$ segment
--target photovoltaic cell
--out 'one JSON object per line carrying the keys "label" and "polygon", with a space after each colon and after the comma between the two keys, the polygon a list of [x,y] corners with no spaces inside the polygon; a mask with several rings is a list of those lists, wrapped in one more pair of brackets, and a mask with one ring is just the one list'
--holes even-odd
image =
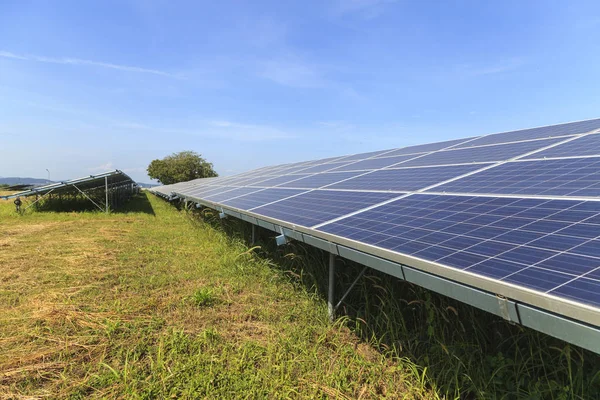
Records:
{"label": "photovoltaic cell", "polygon": [[485,166],[485,164],[478,164],[476,165],[465,165],[441,167],[408,168],[400,169],[378,170],[371,173],[359,176],[331,186],[330,185],[329,189],[369,190],[392,191],[412,191],[421,189],[476,170]]}
{"label": "photovoltaic cell", "polygon": [[434,151],[457,145],[458,144],[471,140],[473,138],[465,138],[461,139],[458,139],[441,142],[424,144],[412,146],[404,147],[382,155],[383,156],[394,156],[401,155],[414,154]]}
{"label": "photovoltaic cell", "polygon": [[566,159],[510,162],[437,187],[431,190],[437,192],[464,193],[499,194],[549,195],[562,196],[600,196],[600,158],[574,158]]}
{"label": "photovoltaic cell", "polygon": [[550,139],[548,140],[542,140],[526,142],[495,145],[464,149],[442,151],[434,153],[403,163],[402,166],[418,166],[435,165],[454,164],[474,162],[494,162],[507,160],[515,157],[550,145],[560,141],[563,139]]}
{"label": "photovoltaic cell", "polygon": [[[535,290],[561,295],[568,292],[570,297],[586,303],[597,304],[600,300],[600,290],[594,295],[577,290],[596,281],[592,278],[600,266],[600,241],[589,238],[600,236],[600,202],[460,196],[422,195],[410,196],[323,226],[319,230],[346,238],[353,239],[400,253],[407,254],[483,276],[509,282]],[[587,224],[587,232],[572,232],[567,228],[583,224]],[[540,222],[546,223],[544,231],[535,225]]]}
{"label": "photovoltaic cell", "polygon": [[585,121],[548,126],[494,134],[481,137],[468,143],[456,146],[458,148],[491,144],[495,144],[526,140],[579,134],[588,132],[600,128],[600,119],[594,119]]}
{"label": "photovoltaic cell", "polygon": [[569,157],[586,156],[600,156],[600,134],[593,134],[578,138],[568,142],[543,151],[527,157],[525,157],[526,159],[537,158]]}
{"label": "photovoltaic cell", "polygon": [[276,177],[271,178],[250,184],[246,186],[263,187],[271,187],[283,184],[309,176],[308,175],[300,174],[294,175],[284,175]]}
{"label": "photovoltaic cell", "polygon": [[387,153],[391,151],[389,150],[380,150],[382,151],[378,151],[363,153],[357,154],[345,157],[342,159],[344,162],[348,162],[366,159],[368,158],[375,157],[382,155],[387,155],[384,153]]}
{"label": "photovoltaic cell", "polygon": [[334,170],[337,171],[346,171],[369,170],[373,170],[392,166],[396,164],[400,163],[418,156],[419,155],[404,155],[402,156],[398,156],[368,159],[351,163],[340,167]]}
{"label": "photovoltaic cell", "polygon": [[322,173],[309,176],[280,185],[280,187],[302,188],[311,189],[319,188],[325,186],[348,179],[363,173],[364,172],[356,171],[354,172],[334,172]]}
{"label": "photovoltaic cell", "polygon": [[341,167],[342,167],[348,164],[348,162],[331,162],[333,163],[328,163],[317,165],[300,170],[298,172],[305,174],[310,173],[316,173],[323,172],[335,169]]}
{"label": "photovoltaic cell", "polygon": [[233,207],[244,210],[249,210],[253,208],[262,206],[275,201],[304,192],[304,190],[270,188],[262,190],[236,198],[227,200],[222,203],[224,205]]}
{"label": "photovoltaic cell", "polygon": [[215,194],[233,189],[233,187],[219,186],[205,186],[201,187],[179,188],[172,189],[175,193],[186,196],[191,196],[201,198],[204,196],[208,196],[214,194]]}
{"label": "photovoltaic cell", "polygon": [[234,188],[230,190],[216,194],[210,195],[211,196],[202,197],[202,199],[214,202],[222,202],[232,198],[241,196],[261,190],[257,188],[244,187],[239,188]]}
{"label": "photovoltaic cell", "polygon": [[281,220],[297,225],[301,225],[306,227],[310,227],[369,206],[385,201],[397,196],[399,194],[385,193],[344,192],[325,190],[315,190],[294,197],[283,200],[265,207],[261,207],[251,210],[254,212],[262,215]]}

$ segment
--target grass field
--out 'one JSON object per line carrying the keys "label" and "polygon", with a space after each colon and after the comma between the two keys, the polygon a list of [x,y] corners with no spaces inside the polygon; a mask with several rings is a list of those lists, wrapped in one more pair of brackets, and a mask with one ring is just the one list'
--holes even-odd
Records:
{"label": "grass field", "polygon": [[[96,212],[68,213],[30,212],[18,217],[11,202],[0,202],[0,398],[337,398],[405,398],[409,399],[462,398],[490,398],[587,399],[600,398],[600,357],[533,331],[514,326],[488,314],[371,271],[346,301],[342,315],[333,325],[328,322],[324,296],[326,284],[326,254],[297,244],[275,249],[271,235],[263,231],[259,247],[249,247],[245,241],[248,225],[232,220],[220,222],[209,214],[184,212],[151,195],[143,193],[130,202],[126,210],[108,215]],[[340,289],[353,279],[360,267],[346,262],[339,280]]]}
{"label": "grass field", "polygon": [[0,201],[0,398],[82,398],[86,397],[197,398],[376,398],[381,397],[430,398],[432,393],[404,364],[388,359],[370,346],[362,342],[345,327],[328,323],[325,305],[318,296],[290,280],[289,275],[257,256],[242,242],[231,238],[222,231],[187,215],[153,196],[142,194],[129,204],[129,212],[107,215],[100,213],[28,213],[21,217],[14,214],[12,202]]}

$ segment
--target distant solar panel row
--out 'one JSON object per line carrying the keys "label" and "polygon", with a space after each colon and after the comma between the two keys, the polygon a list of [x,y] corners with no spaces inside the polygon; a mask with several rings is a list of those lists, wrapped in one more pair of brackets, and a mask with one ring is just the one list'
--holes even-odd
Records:
{"label": "distant solar panel row", "polygon": [[[558,299],[593,308],[598,311],[588,323],[600,325],[600,133],[600,119],[409,147],[258,169],[238,176],[164,187],[156,190],[243,212],[329,240],[355,244],[365,251],[392,259],[397,255],[412,257],[442,275],[448,270],[460,273],[466,283],[472,276],[501,284],[500,294],[519,296],[514,288],[532,291],[545,298],[549,308]],[[551,311],[562,312],[563,307],[557,305]]]}

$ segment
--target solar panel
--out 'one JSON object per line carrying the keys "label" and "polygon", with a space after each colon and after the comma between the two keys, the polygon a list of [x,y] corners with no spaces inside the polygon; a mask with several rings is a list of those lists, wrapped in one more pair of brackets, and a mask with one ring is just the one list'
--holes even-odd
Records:
{"label": "solar panel", "polygon": [[413,158],[417,157],[419,155],[405,155],[401,156],[394,156],[390,157],[378,158],[367,159],[347,164],[336,169],[333,171],[347,171],[368,170],[372,170],[384,168],[393,166],[397,164],[402,163]]}
{"label": "solar panel", "polygon": [[261,189],[246,187],[239,188],[233,188],[229,190],[208,196],[205,197],[205,199],[214,202],[220,202],[248,194],[249,194],[257,191]]}
{"label": "solar panel", "polygon": [[544,158],[565,157],[596,156],[600,156],[599,150],[600,148],[600,134],[594,134],[585,136],[576,139],[532,155],[524,158],[526,159],[533,158]]}
{"label": "solar panel", "polygon": [[449,150],[432,153],[403,163],[402,166],[417,166],[458,164],[462,163],[477,162],[494,162],[506,160],[559,142],[562,139],[550,139],[546,140],[540,140],[516,143],[495,145],[471,148],[467,149]]}
{"label": "solar panel", "polygon": [[279,189],[271,188],[262,190],[249,194],[238,197],[232,198],[221,203],[225,205],[243,210],[248,210],[265,205],[266,204],[281,200],[288,197],[304,192],[304,190],[288,189]]}
{"label": "solar panel", "polygon": [[308,227],[313,226],[326,221],[395,197],[397,194],[383,193],[347,192],[343,192],[327,190],[315,190],[286,199],[277,202],[271,205],[253,209],[252,211],[258,214],[286,221],[296,225],[302,225]]}
{"label": "solar panel", "polygon": [[[318,228],[325,232],[352,239],[358,236],[363,242],[386,249],[418,257],[445,265],[496,279],[515,281],[526,287],[539,290],[530,279],[518,280],[521,276],[526,277],[532,273],[531,266],[547,272],[556,284],[545,291],[550,291],[572,279],[585,276],[600,266],[600,246],[591,255],[588,249],[594,249],[595,241],[581,235],[575,236],[565,229],[585,221],[594,222],[587,224],[590,233],[600,234],[600,202],[570,201],[567,208],[562,200],[522,199],[508,199],[488,197],[430,195],[413,195]],[[545,223],[543,231],[537,225],[540,221]]]}
{"label": "solar panel", "polygon": [[462,143],[468,143],[474,138],[465,138],[463,139],[458,139],[441,142],[410,146],[394,150],[384,154],[380,156],[392,156],[414,154],[435,151],[451,147],[454,147]]}
{"label": "solar panel", "polygon": [[598,158],[579,158],[510,162],[490,169],[432,189],[437,192],[464,193],[509,194],[566,196],[600,196],[600,157]]}
{"label": "solar panel", "polygon": [[[600,128],[600,119],[592,120],[347,156],[265,168],[230,179],[219,178],[196,187],[173,186],[168,189],[188,199],[212,201],[216,207],[228,208],[285,228],[298,229],[304,238],[313,237],[360,252],[419,270],[457,282],[469,290],[474,287],[594,326],[600,325],[600,134],[590,133]],[[600,351],[598,343],[587,346]]]}
{"label": "solar panel", "polygon": [[336,184],[330,185],[330,189],[366,190],[375,191],[413,191],[477,170],[487,164],[477,164],[475,165],[463,165],[444,167],[405,168],[399,169],[377,170],[370,173],[358,176]]}
{"label": "solar panel", "polygon": [[547,126],[515,131],[506,132],[483,136],[468,143],[456,146],[458,148],[491,144],[495,144],[544,138],[558,137],[586,133],[600,128],[600,119],[593,119],[584,121]]}
{"label": "solar panel", "polygon": [[260,187],[269,187],[276,186],[300,179],[305,177],[309,175],[295,174],[297,175],[284,175],[271,178],[250,184],[253,186]]}
{"label": "solar panel", "polygon": [[354,177],[365,172],[359,171],[353,172],[334,172],[312,175],[288,182],[279,186],[282,187],[286,187],[310,189],[314,189],[330,185],[330,184],[343,181]]}
{"label": "solar panel", "polygon": [[343,157],[342,161],[347,162],[355,161],[380,156],[385,156],[386,154],[392,152],[389,150],[380,150],[382,151],[378,151],[363,153],[351,155],[352,156]]}
{"label": "solar panel", "polygon": [[341,167],[342,167],[348,164],[348,162],[331,162],[333,163],[328,163],[316,165],[305,169],[299,170],[299,172],[304,173],[314,173],[323,172],[335,169]]}

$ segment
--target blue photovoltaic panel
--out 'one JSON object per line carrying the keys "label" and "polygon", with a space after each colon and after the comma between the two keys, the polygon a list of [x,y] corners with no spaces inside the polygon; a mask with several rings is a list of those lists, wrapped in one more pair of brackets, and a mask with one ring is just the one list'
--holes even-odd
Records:
{"label": "blue photovoltaic panel", "polygon": [[563,297],[575,298],[584,303],[600,305],[600,291],[585,293],[582,288],[597,276],[600,265],[600,241],[595,239],[600,233],[600,202],[588,201],[528,199],[463,196],[427,195],[413,195],[334,222],[323,226],[319,230],[346,238],[356,240],[400,253],[414,256],[465,271]]}
{"label": "blue photovoltaic panel", "polygon": [[327,171],[344,166],[345,165],[349,163],[345,162],[332,162],[334,163],[329,163],[317,165],[300,170],[298,172],[305,174],[306,173],[317,173]]}
{"label": "blue photovoltaic panel", "polygon": [[454,164],[476,162],[496,162],[506,160],[551,145],[564,139],[557,139],[541,140],[518,143],[495,145],[464,149],[440,151],[403,163],[402,166],[417,166]]}
{"label": "blue photovoltaic panel", "polygon": [[312,160],[307,162],[299,163],[297,164],[301,164],[305,167],[321,164],[325,163],[336,162],[340,162],[344,161],[345,157],[346,156],[338,156],[334,157],[331,157],[322,159]]}
{"label": "blue photovoltaic panel", "polygon": [[[386,167],[390,167],[396,164],[400,163],[418,156],[419,155],[402,155],[404,156],[399,156],[376,158],[368,159],[351,163],[340,167],[334,170],[337,171],[346,171],[369,170],[373,170],[382,168]],[[401,164],[402,167],[405,164]]]}
{"label": "blue photovoltaic panel", "polygon": [[173,191],[178,194],[181,194],[187,196],[202,197],[207,196],[229,190],[233,189],[233,187],[215,186],[203,186],[205,187],[175,188]]}
{"label": "blue photovoltaic panel", "polygon": [[579,134],[588,132],[600,128],[600,119],[590,120],[543,127],[500,133],[484,136],[465,144],[456,146],[458,148],[491,144],[505,143],[509,142],[554,137]]}
{"label": "blue photovoltaic panel", "polygon": [[354,172],[332,172],[324,173],[313,175],[280,185],[280,187],[302,188],[311,189],[319,188],[325,186],[347,179],[351,178],[365,172],[356,171]]}
{"label": "blue photovoltaic panel", "polygon": [[345,192],[326,190],[314,190],[267,206],[254,209],[252,211],[259,214],[285,221],[292,224],[310,227],[358,210],[377,204],[398,196],[396,193],[377,193],[355,192]]}
{"label": "blue photovoltaic panel", "polygon": [[304,192],[304,190],[286,189],[271,188],[257,191],[253,193],[224,201],[222,205],[233,207],[244,210],[249,210],[253,208],[262,206],[266,204],[286,198]]}
{"label": "blue photovoltaic panel", "polygon": [[218,203],[232,198],[241,196],[261,190],[257,188],[243,187],[240,188],[234,188],[231,190],[208,196],[202,196],[202,199]]}
{"label": "blue photovoltaic panel", "polygon": [[[278,176],[259,176],[257,177],[250,177],[234,181],[235,185],[236,186],[251,186],[265,181],[273,178]],[[301,176],[303,175],[298,175]]]}
{"label": "blue photovoltaic panel", "polygon": [[244,185],[246,186],[267,187],[271,187],[279,185],[305,177],[310,175],[299,174],[294,175],[284,175],[267,179],[257,182],[250,184]]}
{"label": "blue photovoltaic panel", "polygon": [[307,168],[307,166],[305,165],[297,165],[299,166],[295,166],[283,169],[276,172],[278,174],[291,174],[295,173]]}
{"label": "blue photovoltaic panel", "polygon": [[595,155],[600,156],[600,134],[592,134],[575,139],[571,141],[532,155],[527,157],[527,159],[534,158],[572,157],[583,156],[588,156]]}
{"label": "blue photovoltaic panel", "polygon": [[588,303],[596,306],[600,306],[600,302],[598,298],[598,293],[600,293],[600,280],[596,279],[589,279],[584,277],[582,278],[578,278],[563,285],[551,291],[550,294],[557,295],[555,296],[564,297],[576,301],[584,303]]}
{"label": "blue photovoltaic panel", "polygon": [[487,164],[478,164],[474,165],[464,165],[440,167],[407,168],[399,169],[379,170],[353,178],[329,187],[331,189],[366,190],[395,191],[412,191],[421,189],[476,170],[485,166]]}
{"label": "blue photovoltaic panel", "polygon": [[410,146],[398,149],[382,155],[380,156],[391,156],[413,154],[435,151],[454,146],[460,143],[468,141],[473,138],[464,138],[462,139],[458,139],[441,142],[432,143]]}
{"label": "blue photovoltaic panel", "polygon": [[390,150],[380,150],[382,151],[378,151],[363,153],[357,154],[345,157],[344,156],[342,160],[346,162],[352,161],[361,160],[373,157],[381,156],[385,156]]}
{"label": "blue photovoltaic panel", "polygon": [[553,195],[564,196],[600,196],[600,158],[573,158],[571,159],[563,159],[528,161],[510,162],[437,187],[431,190],[437,192],[464,193],[499,194]]}

